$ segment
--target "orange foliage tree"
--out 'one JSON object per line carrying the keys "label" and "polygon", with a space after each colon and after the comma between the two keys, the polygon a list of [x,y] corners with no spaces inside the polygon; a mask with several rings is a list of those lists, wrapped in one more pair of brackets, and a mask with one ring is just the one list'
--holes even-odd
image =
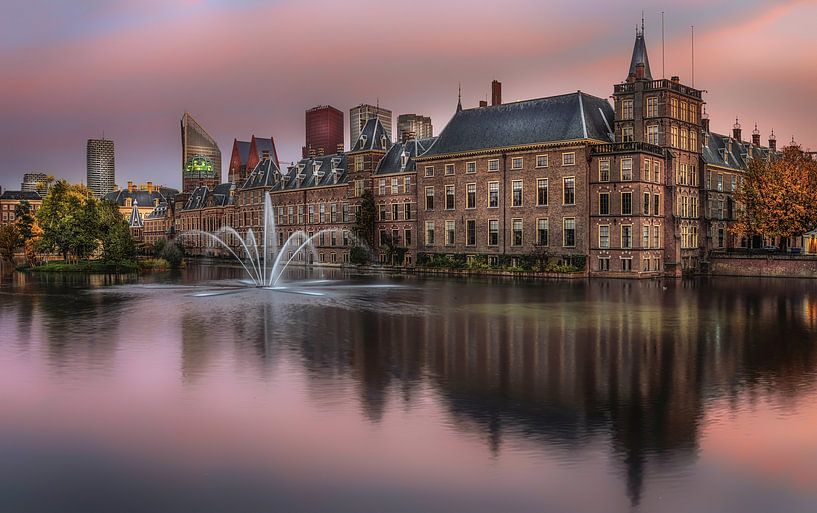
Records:
{"label": "orange foliage tree", "polygon": [[736,192],[736,199],[740,207],[735,232],[750,235],[758,235],[785,240],[817,228],[817,162],[798,145],[793,145],[783,149],[782,156],[769,161],[757,159],[750,162],[745,179]]}

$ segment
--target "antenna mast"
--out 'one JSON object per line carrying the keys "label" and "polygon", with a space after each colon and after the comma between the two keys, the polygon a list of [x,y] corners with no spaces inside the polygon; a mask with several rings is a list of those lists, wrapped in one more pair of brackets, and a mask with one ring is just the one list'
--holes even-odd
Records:
{"label": "antenna mast", "polygon": [[666,79],[665,68],[665,40],[664,17],[664,13],[662,10],[661,15],[661,29],[662,51],[662,78]]}
{"label": "antenna mast", "polygon": [[694,89],[695,85],[695,70],[694,47],[694,26],[695,25],[691,26],[691,47],[692,53],[691,57],[692,63],[692,86]]}

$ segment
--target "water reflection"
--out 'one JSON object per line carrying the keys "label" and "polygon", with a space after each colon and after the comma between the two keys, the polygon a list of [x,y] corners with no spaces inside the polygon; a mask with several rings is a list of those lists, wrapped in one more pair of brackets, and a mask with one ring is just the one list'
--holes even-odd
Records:
{"label": "water reflection", "polygon": [[[292,371],[304,380],[310,407],[339,414],[355,407],[365,422],[385,430],[402,429],[385,421],[395,408],[427,416],[436,411],[426,407],[429,395],[445,414],[435,424],[478,437],[495,462],[502,460],[522,442],[538,444],[550,459],[588,459],[587,447],[605,447],[632,508],[640,505],[651,477],[691,472],[701,455],[703,433],[717,405],[727,404],[734,413],[750,409],[761,399],[796,413],[799,401],[815,399],[817,285],[803,281],[735,280],[672,282],[537,282],[512,284],[487,280],[456,281],[405,279],[401,289],[342,288],[325,298],[306,298],[254,290],[232,296],[194,298],[175,289],[115,287],[107,280],[92,283],[47,278],[0,289],[0,321],[15,325],[15,345],[36,339],[53,372],[114,372],[125,341],[135,343],[134,330],[179,347],[177,379],[185,387],[204,387],[208,382],[229,390],[247,381],[259,384],[254,393],[263,396],[265,384],[293,381]],[[232,272],[197,266],[175,277],[155,276],[147,282],[193,284],[234,277]],[[5,365],[25,365],[19,357],[5,354]],[[224,400],[223,392],[212,392],[211,401]],[[368,283],[368,277],[346,277],[357,283]]]}

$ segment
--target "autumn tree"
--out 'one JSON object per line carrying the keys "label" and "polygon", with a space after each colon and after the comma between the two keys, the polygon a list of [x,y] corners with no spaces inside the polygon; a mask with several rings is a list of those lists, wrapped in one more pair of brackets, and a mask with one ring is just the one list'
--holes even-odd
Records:
{"label": "autumn tree", "polygon": [[86,186],[69,184],[64,180],[58,180],[50,189],[36,215],[37,221],[42,230],[37,247],[42,252],[58,251],[66,261],[70,258],[80,259],[89,257],[98,247],[99,216],[97,203]]}
{"label": "autumn tree", "polygon": [[817,228],[817,162],[799,146],[795,145],[784,148],[781,158],[769,160],[754,159],[749,164],[746,178],[736,192],[736,198],[740,206],[738,220],[734,228],[735,232],[750,235],[760,235],[772,238],[780,238],[783,243],[790,237],[797,236]]}

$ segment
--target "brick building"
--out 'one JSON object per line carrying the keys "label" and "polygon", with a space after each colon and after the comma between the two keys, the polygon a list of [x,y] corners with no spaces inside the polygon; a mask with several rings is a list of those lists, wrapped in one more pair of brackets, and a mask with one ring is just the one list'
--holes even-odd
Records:
{"label": "brick building", "polygon": [[[657,79],[652,76],[643,29],[637,31],[626,80],[613,86],[613,101],[581,92],[502,104],[500,82],[492,83],[492,104],[463,110],[460,100],[453,117],[437,137],[391,140],[389,129],[377,115],[365,119],[348,152],[314,152],[283,170],[272,145],[252,163],[250,148],[234,142],[235,183],[195,189],[191,194],[177,196],[174,224],[177,233],[193,230],[215,231],[228,224],[244,236],[249,229],[261,234],[267,192],[276,218],[276,239],[288,258],[308,262],[340,265],[350,260],[355,223],[364,193],[371,191],[376,213],[372,228],[372,257],[383,264],[413,266],[437,255],[484,260],[487,264],[506,265],[530,257],[585,267],[591,276],[647,277],[672,274],[699,267],[711,252],[754,244],[729,230],[738,209],[733,196],[752,159],[773,159],[778,153],[773,134],[764,148],[756,128],[749,143],[744,141],[737,122],[730,137],[710,132],[701,90],[683,84],[679,78]],[[199,235],[182,239],[190,252],[205,254],[226,253]],[[297,250],[307,237],[317,246],[313,254]]]}

